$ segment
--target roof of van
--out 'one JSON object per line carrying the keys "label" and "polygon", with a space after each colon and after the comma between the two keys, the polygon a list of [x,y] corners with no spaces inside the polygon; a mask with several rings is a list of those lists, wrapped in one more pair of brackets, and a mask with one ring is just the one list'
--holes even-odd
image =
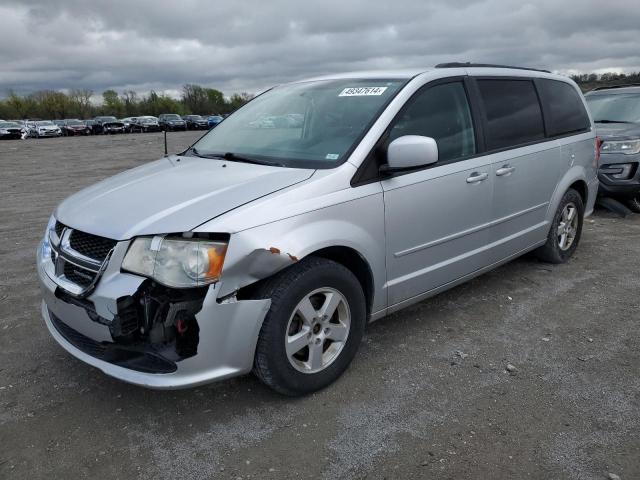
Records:
{"label": "roof of van", "polygon": [[515,76],[520,76],[552,78],[571,80],[567,77],[551,73],[545,70],[484,64],[461,64],[453,63],[451,64],[442,64],[431,68],[386,70],[357,71],[331,74],[299,80],[298,82],[325,80],[352,79],[409,79],[422,74],[438,72],[445,72],[449,75],[465,75],[469,74],[486,75]]}

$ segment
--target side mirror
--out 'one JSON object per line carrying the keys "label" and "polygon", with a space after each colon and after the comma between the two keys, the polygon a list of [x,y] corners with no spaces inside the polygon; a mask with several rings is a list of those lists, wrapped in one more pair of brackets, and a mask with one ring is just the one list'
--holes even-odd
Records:
{"label": "side mirror", "polygon": [[416,168],[433,164],[438,161],[438,147],[436,142],[433,138],[429,137],[414,135],[405,135],[394,140],[389,144],[387,152],[387,164],[381,166],[381,171],[389,173]]}

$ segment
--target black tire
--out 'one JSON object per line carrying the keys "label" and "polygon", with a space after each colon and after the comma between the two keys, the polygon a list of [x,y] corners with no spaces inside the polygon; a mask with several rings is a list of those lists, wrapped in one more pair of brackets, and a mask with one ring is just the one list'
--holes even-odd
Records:
{"label": "black tire", "polygon": [[627,201],[628,206],[632,211],[636,213],[640,213],[640,193],[638,193],[638,194]]}
{"label": "black tire", "polygon": [[[584,218],[584,204],[581,196],[576,190],[570,189],[564,194],[556,212],[548,235],[546,244],[539,248],[535,252],[536,256],[542,261],[555,264],[559,264],[567,262],[577,248],[580,241]],[[577,224],[574,239],[568,248],[562,250],[558,238],[558,230],[562,221],[562,216],[565,209],[569,204],[573,204],[577,209]]]}
{"label": "black tire", "polygon": [[[362,287],[352,272],[342,265],[333,261],[317,257],[308,257],[260,284],[255,294],[256,299],[271,299],[271,305],[262,325],[255,353],[253,373],[265,384],[279,393],[290,396],[304,395],[322,389],[336,380],[347,368],[358,350],[364,331],[366,320],[366,309],[365,298]],[[304,373],[293,367],[288,358],[285,347],[285,339],[290,318],[299,302],[307,295],[317,289],[327,287],[334,289],[341,293],[346,300],[351,317],[349,331],[346,341],[334,360],[321,370],[315,373]]]}

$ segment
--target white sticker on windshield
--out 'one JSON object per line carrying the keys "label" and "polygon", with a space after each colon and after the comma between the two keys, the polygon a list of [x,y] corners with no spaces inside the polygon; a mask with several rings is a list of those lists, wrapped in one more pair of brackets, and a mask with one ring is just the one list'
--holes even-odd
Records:
{"label": "white sticker on windshield", "polygon": [[342,90],[338,97],[351,96],[378,96],[383,94],[388,87],[350,87]]}
{"label": "white sticker on windshield", "polygon": [[325,159],[330,160],[335,160],[339,158],[339,154],[327,154],[325,158]]}

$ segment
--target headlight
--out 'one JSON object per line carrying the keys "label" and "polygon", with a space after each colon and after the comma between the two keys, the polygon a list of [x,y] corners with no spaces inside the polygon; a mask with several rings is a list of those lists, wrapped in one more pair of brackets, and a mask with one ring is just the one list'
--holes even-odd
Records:
{"label": "headlight", "polygon": [[618,141],[604,141],[601,148],[601,153],[605,154],[608,153],[636,154],[640,153],[640,139],[636,140]]}
{"label": "headlight", "polygon": [[43,239],[40,246],[41,249],[40,260],[44,265],[49,262],[51,254],[51,247],[50,240],[49,236],[51,231],[55,229],[56,220],[52,214],[49,220],[47,226],[45,230]]}
{"label": "headlight", "polygon": [[201,286],[213,283],[220,278],[228,243],[203,239],[191,239],[157,237],[143,237],[135,239],[122,262],[122,269],[130,272],[139,274],[153,279],[160,283],[170,287],[183,288]]}
{"label": "headlight", "polygon": [[8,134],[9,132],[8,130],[4,129],[0,129],[0,133],[3,134]]}

